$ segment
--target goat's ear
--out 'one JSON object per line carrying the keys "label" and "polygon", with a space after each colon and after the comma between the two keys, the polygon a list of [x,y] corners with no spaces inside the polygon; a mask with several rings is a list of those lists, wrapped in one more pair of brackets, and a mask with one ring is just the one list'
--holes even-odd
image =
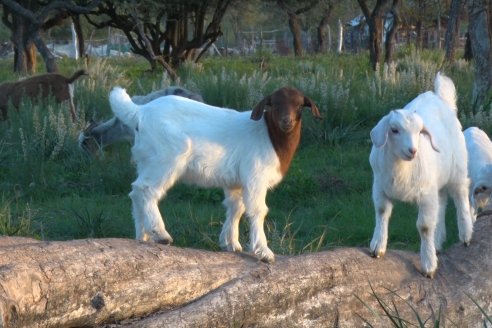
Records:
{"label": "goat's ear", "polygon": [[387,141],[388,137],[389,125],[389,118],[390,114],[389,114],[385,116],[384,116],[371,131],[370,134],[371,140],[375,147],[379,148],[385,145]]}
{"label": "goat's ear", "polygon": [[311,107],[311,111],[314,117],[321,119],[322,119],[322,117],[318,108],[316,105],[309,97],[305,96],[304,97],[304,106],[307,107]]}
{"label": "goat's ear", "polygon": [[431,134],[427,129],[425,125],[421,131],[421,133],[429,137],[430,142],[432,147],[436,152],[440,152],[439,150],[434,143],[433,138]]}
{"label": "goat's ear", "polygon": [[263,114],[264,110],[265,107],[271,105],[271,96],[267,96],[261,100],[255,107],[252,111],[250,119],[257,121],[260,120]]}

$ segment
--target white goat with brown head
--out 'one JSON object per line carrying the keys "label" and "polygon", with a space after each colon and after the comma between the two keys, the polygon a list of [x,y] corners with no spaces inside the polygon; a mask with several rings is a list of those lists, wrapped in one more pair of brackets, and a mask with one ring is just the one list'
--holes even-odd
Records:
{"label": "white goat with brown head", "polygon": [[320,117],[319,110],[310,99],[294,88],[281,88],[265,98],[251,111],[243,112],[211,106],[185,98],[173,96],[163,97],[141,106],[132,102],[125,90],[117,87],[110,94],[111,107],[118,118],[135,131],[135,142],[131,152],[136,163],[138,176],[132,185],[131,195],[137,239],[166,243],[171,243],[172,239],[166,229],[158,208],[158,202],[178,180],[204,187],[221,187],[225,194],[226,219],[220,235],[221,246],[230,251],[243,251],[239,241],[239,222],[243,213],[248,215],[250,226],[250,247],[259,259],[268,262],[274,261],[274,254],[268,247],[263,225],[268,209],[265,202],[267,191],[277,185],[286,174],[300,140],[302,107],[310,107],[314,116]]}

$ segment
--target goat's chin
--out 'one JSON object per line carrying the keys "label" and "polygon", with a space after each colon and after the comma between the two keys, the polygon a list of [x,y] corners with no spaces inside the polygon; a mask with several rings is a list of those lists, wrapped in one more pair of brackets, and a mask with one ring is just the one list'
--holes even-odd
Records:
{"label": "goat's chin", "polygon": [[293,130],[294,132],[295,125],[280,125],[279,127],[282,132],[287,134],[292,132]]}
{"label": "goat's chin", "polygon": [[416,157],[415,155],[411,155],[403,153],[404,154],[400,154],[399,157],[402,161],[406,161],[409,162],[413,161]]}

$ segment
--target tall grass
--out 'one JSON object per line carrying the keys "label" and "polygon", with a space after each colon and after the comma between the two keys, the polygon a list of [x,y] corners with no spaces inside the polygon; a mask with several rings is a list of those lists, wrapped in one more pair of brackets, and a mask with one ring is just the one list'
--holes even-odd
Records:
{"label": "tall grass", "polygon": [[[268,195],[267,202],[270,209],[266,225],[269,242],[275,252],[282,254],[296,254],[321,250],[340,245],[367,246],[373,230],[371,191],[372,174],[368,162],[368,156],[371,145],[368,135],[370,128],[391,109],[402,107],[419,93],[432,88],[434,75],[441,66],[441,53],[402,55],[393,65],[381,67],[377,72],[368,71],[367,55],[328,55],[301,58],[266,56],[239,58],[207,59],[198,64],[187,63],[179,69],[180,80],[174,82],[202,95],[206,103],[248,111],[266,95],[278,87],[289,85],[299,88],[318,105],[324,117],[322,121],[313,119],[306,108],[301,146],[284,181]],[[49,102],[33,105],[26,102],[18,113],[11,109],[12,119],[8,122],[0,122],[0,192],[8,195],[16,193],[20,203],[29,204],[35,210],[32,219],[42,224],[46,238],[61,239],[88,237],[133,237],[133,227],[128,192],[135,175],[128,144],[115,145],[106,150],[103,156],[92,158],[81,152],[77,145],[78,132],[91,120],[100,120],[112,117],[107,96],[113,85],[123,86],[132,94],[143,94],[171,85],[171,80],[161,72],[148,72],[146,62],[135,58],[93,59],[88,64],[89,77],[83,77],[76,82],[75,101],[80,120],[71,123],[67,106]],[[160,206],[176,245],[214,249],[218,247],[218,237],[224,217],[222,190],[197,188],[179,185],[172,189]],[[416,209],[410,205],[397,205],[389,232],[390,247],[418,249],[419,239],[415,227]],[[456,81],[461,106],[466,107],[466,99],[471,98],[471,85],[461,84],[472,80],[471,68],[464,62],[445,70]],[[82,64],[64,59],[60,66],[67,75]],[[248,228],[246,223],[241,223],[241,242],[247,247]],[[450,209],[448,236],[455,236],[456,225]],[[478,117],[470,117],[465,107],[461,113],[465,125]]]}

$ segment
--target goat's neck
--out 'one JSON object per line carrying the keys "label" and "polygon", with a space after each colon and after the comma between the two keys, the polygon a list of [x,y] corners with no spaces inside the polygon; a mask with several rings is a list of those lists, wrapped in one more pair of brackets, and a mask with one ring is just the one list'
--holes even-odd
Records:
{"label": "goat's neck", "polygon": [[269,115],[265,115],[265,119],[270,139],[280,162],[280,169],[282,176],[285,176],[289,168],[297,148],[299,144],[300,140],[301,121],[299,121],[295,128],[291,131],[287,133],[280,130],[272,121]]}

